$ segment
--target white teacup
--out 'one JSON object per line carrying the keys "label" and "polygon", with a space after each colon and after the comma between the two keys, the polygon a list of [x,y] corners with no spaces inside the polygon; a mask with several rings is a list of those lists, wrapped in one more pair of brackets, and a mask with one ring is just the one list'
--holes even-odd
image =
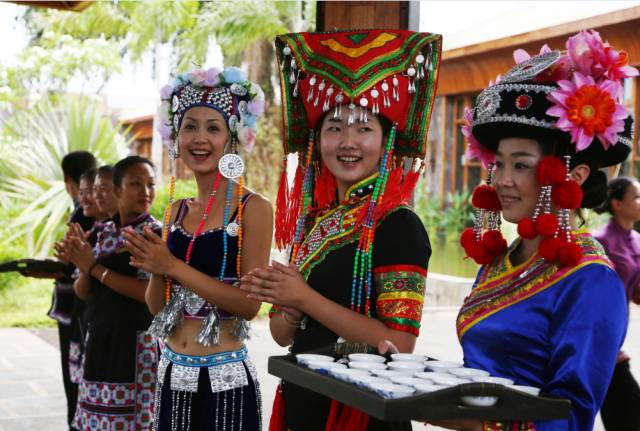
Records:
{"label": "white teacup", "polygon": [[406,386],[415,387],[415,385],[424,383],[426,382],[422,379],[421,379],[407,375],[405,375],[401,376],[391,377],[390,380],[394,383]]}
{"label": "white teacup", "polygon": [[384,363],[386,362],[386,358],[382,356],[373,354],[361,353],[353,353],[348,355],[349,361],[368,362],[373,362]]}
{"label": "white teacup", "polygon": [[455,362],[445,361],[425,361],[424,363],[425,367],[433,371],[438,372],[445,372],[450,369],[463,367],[463,364]]}
{"label": "white teacup", "polygon": [[505,385],[513,385],[514,381],[510,379],[506,378],[489,376],[478,376],[470,378],[473,382],[484,383],[489,383]]}
{"label": "white teacup", "polygon": [[392,361],[387,364],[389,369],[402,372],[408,374],[412,375],[417,372],[424,371],[424,366],[422,362],[406,361]]}
{"label": "white teacup", "polygon": [[409,396],[415,394],[415,389],[411,387],[390,383],[378,383],[370,385],[370,388],[379,395],[385,398],[391,399],[394,398],[399,398]]}
{"label": "white teacup", "polygon": [[429,382],[424,381],[423,383],[417,384],[414,387],[418,393],[422,393],[420,394],[434,392],[439,390],[446,389],[446,386],[436,385]]}
{"label": "white teacup", "polygon": [[308,361],[306,365],[309,369],[325,374],[328,374],[330,370],[339,369],[346,369],[346,365],[334,362],[322,361]]}
{"label": "white teacup", "polygon": [[307,362],[312,361],[319,361],[334,362],[334,358],[330,356],[325,355],[313,354],[297,354],[296,357],[297,363],[301,365],[305,365]]}
{"label": "white teacup", "polygon": [[385,369],[382,369],[378,370],[370,370],[373,375],[389,379],[392,377],[407,376],[407,374],[403,372],[395,370]]}
{"label": "white teacup", "polygon": [[508,386],[511,390],[512,389],[527,393],[534,396],[538,396],[540,392],[540,388],[530,386],[518,385],[510,385]]}
{"label": "white teacup", "polygon": [[353,362],[349,362],[349,368],[357,369],[361,369],[370,371],[375,370],[379,370],[386,369],[387,365],[383,363],[375,362],[371,362],[351,361]]}
{"label": "white teacup", "polygon": [[392,354],[391,357],[393,361],[413,361],[424,362],[427,358],[423,355],[414,354],[408,353],[395,353],[397,354]]}
{"label": "white teacup", "polygon": [[347,368],[338,368],[329,370],[329,375],[330,375],[339,380],[348,382],[352,382],[355,376],[368,376],[370,375],[367,370],[363,370]]}
{"label": "white teacup", "polygon": [[447,369],[448,373],[460,378],[465,378],[470,379],[473,377],[478,377],[482,376],[485,377],[490,376],[490,373],[484,370],[469,368],[455,368],[451,369]]}

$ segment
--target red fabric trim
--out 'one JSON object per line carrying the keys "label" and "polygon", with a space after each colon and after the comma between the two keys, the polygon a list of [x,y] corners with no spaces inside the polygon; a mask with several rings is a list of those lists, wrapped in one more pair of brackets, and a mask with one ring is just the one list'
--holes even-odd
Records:
{"label": "red fabric trim", "polygon": [[374,274],[394,272],[415,272],[420,274],[426,277],[428,272],[426,269],[416,265],[400,264],[395,265],[391,265],[374,268],[373,272]]}
{"label": "red fabric trim", "polygon": [[409,333],[414,335],[417,337],[419,334],[419,329],[407,325],[403,325],[387,321],[383,321],[384,324],[388,327],[392,329],[401,331]]}

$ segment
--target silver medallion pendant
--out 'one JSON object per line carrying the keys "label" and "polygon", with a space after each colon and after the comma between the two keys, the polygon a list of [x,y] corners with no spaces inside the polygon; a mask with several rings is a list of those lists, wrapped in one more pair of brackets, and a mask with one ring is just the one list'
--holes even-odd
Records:
{"label": "silver medallion pendant", "polygon": [[238,234],[239,229],[239,225],[233,221],[226,226],[226,234],[232,237],[236,237]]}
{"label": "silver medallion pendant", "polygon": [[235,154],[226,154],[222,156],[218,164],[218,167],[222,175],[226,178],[230,179],[234,179],[240,177],[244,172],[244,163],[242,159],[239,155]]}

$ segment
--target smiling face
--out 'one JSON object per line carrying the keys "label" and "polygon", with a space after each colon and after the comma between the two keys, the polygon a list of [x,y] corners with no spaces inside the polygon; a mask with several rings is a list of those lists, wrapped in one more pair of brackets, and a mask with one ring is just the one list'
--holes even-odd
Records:
{"label": "smiling face", "polygon": [[348,113],[346,109],[341,112],[340,118],[333,118],[333,115],[325,115],[320,131],[320,150],[322,159],[331,173],[335,176],[339,189],[343,191],[350,186],[374,174],[378,169],[383,152],[383,131],[382,126],[376,116],[369,113],[369,121],[365,123],[356,122],[348,127],[347,122]]}
{"label": "smiling face", "polygon": [[118,201],[114,191],[113,176],[109,174],[97,174],[94,185],[94,195],[96,204],[101,212],[109,216],[113,216],[116,213],[118,205]]}
{"label": "smiling face", "polygon": [[538,199],[539,191],[539,186],[536,179],[536,167],[544,156],[540,144],[535,140],[523,138],[507,138],[500,140],[497,148],[495,170],[493,176],[493,183],[496,189],[502,208],[504,219],[512,223],[517,223],[524,218],[532,216]]}
{"label": "smiling face", "polygon": [[208,107],[199,106],[191,108],[185,112],[180,128],[178,136],[181,157],[187,166],[195,173],[209,173],[217,170],[218,162],[224,153],[224,149],[230,138],[229,129],[222,115],[217,111]]}
{"label": "smiling face", "polygon": [[83,214],[88,217],[97,217],[99,212],[95,202],[94,195],[93,191],[94,183],[90,178],[84,177],[80,180],[78,192],[78,196],[79,202],[83,210]]}
{"label": "smiling face", "polygon": [[118,200],[118,204],[122,219],[126,218],[131,219],[149,211],[152,203],[155,197],[155,174],[153,168],[145,163],[136,163],[127,169],[126,173],[123,175],[121,185],[114,188]]}

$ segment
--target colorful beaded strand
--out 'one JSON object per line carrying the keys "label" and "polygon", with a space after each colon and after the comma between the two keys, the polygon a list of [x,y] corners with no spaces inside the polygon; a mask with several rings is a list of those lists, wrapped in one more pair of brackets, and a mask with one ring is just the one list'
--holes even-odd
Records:
{"label": "colorful beaded strand", "polygon": [[221,174],[218,170],[214,183],[213,187],[208,200],[207,205],[204,211],[200,222],[189,243],[186,254],[185,262],[188,264],[190,263],[191,255],[194,244],[195,241],[200,234],[203,228],[205,223],[209,216],[214,200],[215,195],[220,182]]}
{"label": "colorful beaded strand", "polygon": [[229,216],[231,199],[232,195],[233,185],[233,181],[230,179],[228,179],[228,184],[225,202],[224,214],[223,223],[223,258],[220,271],[219,280],[221,281],[223,280],[227,262],[228,252],[228,237],[227,228],[229,221]]}
{"label": "colorful beaded strand", "polygon": [[372,273],[371,275],[373,242],[375,227],[375,210],[378,204],[379,198],[382,199],[381,192],[384,193],[384,188],[386,185],[391,159],[391,154],[397,126],[394,124],[385,147],[384,155],[379,168],[378,174],[372,195],[369,201],[361,235],[358,244],[354,261],[351,300],[351,310],[360,313],[362,306],[362,296],[364,291],[366,296],[365,309],[365,314],[370,316],[370,296],[372,281]]}
{"label": "colorful beaded strand", "polygon": [[310,192],[312,175],[311,161],[313,152],[314,136],[314,132],[312,131],[309,139],[304,169],[305,169],[303,186],[302,188],[301,195],[302,207],[297,219],[296,228],[292,250],[291,259],[292,263],[296,259],[304,230],[304,224],[310,199]]}
{"label": "colorful beaded strand", "polygon": [[[171,212],[174,201],[175,177],[172,172],[170,182],[168,203],[165,210],[165,214],[163,226],[162,237],[163,241],[166,243],[168,239],[169,228],[169,224],[171,217]],[[169,303],[171,294],[171,283],[168,277],[165,277],[165,304]]]}
{"label": "colorful beaded strand", "polygon": [[244,179],[241,175],[239,178],[238,195],[237,219],[238,221],[238,250],[236,264],[236,273],[239,278],[241,275],[241,260],[243,240],[243,225],[242,221],[243,211],[243,203],[244,183]]}

